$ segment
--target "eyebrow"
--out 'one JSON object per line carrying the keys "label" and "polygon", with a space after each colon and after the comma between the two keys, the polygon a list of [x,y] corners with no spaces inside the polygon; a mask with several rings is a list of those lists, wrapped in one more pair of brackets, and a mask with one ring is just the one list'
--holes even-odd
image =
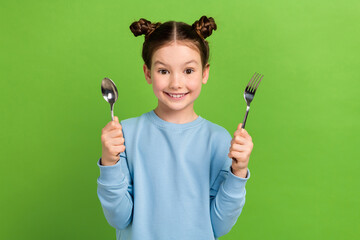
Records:
{"label": "eyebrow", "polygon": [[[154,65],[158,64],[162,64],[162,65],[166,66],[166,64],[158,60],[154,62]],[[184,65],[194,62],[194,63],[198,63],[197,62],[196,60],[191,60],[189,61],[184,63]]]}

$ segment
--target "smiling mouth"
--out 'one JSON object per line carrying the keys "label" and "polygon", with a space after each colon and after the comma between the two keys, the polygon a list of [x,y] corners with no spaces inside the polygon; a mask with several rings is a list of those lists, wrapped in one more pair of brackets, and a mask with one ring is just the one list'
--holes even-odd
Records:
{"label": "smiling mouth", "polygon": [[180,99],[184,97],[184,96],[188,94],[189,93],[169,93],[165,92],[166,94],[172,98],[176,99]]}

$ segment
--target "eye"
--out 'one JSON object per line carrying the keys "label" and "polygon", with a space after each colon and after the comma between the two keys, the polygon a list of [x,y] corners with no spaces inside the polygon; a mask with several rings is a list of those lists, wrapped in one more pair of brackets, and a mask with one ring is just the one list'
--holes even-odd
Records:
{"label": "eye", "polygon": [[190,74],[195,71],[192,69],[187,69],[185,70],[186,74]]}
{"label": "eye", "polygon": [[163,75],[167,74],[165,73],[168,72],[168,71],[164,69],[161,69],[157,71],[162,75]]}

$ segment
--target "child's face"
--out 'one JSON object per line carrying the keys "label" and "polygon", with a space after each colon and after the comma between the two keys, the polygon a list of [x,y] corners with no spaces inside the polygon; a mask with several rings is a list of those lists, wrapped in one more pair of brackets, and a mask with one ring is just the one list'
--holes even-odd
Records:
{"label": "child's face", "polygon": [[169,45],[166,45],[155,51],[152,58],[151,70],[148,69],[144,63],[144,71],[147,82],[153,85],[153,90],[158,100],[158,107],[163,111],[170,112],[177,111],[185,113],[193,113],[193,104],[195,100],[200,94],[202,85],[207,82],[209,70],[209,65],[202,69],[200,53],[196,50],[180,42],[176,42]]}

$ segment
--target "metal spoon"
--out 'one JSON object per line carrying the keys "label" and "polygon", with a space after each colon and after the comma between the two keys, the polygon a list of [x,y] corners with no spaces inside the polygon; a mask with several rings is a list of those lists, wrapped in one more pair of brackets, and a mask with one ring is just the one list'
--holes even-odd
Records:
{"label": "metal spoon", "polygon": [[112,80],[108,78],[104,78],[101,83],[101,88],[102,94],[105,100],[110,103],[112,121],[114,120],[113,107],[113,106],[116,101],[118,97],[118,92],[115,84]]}

